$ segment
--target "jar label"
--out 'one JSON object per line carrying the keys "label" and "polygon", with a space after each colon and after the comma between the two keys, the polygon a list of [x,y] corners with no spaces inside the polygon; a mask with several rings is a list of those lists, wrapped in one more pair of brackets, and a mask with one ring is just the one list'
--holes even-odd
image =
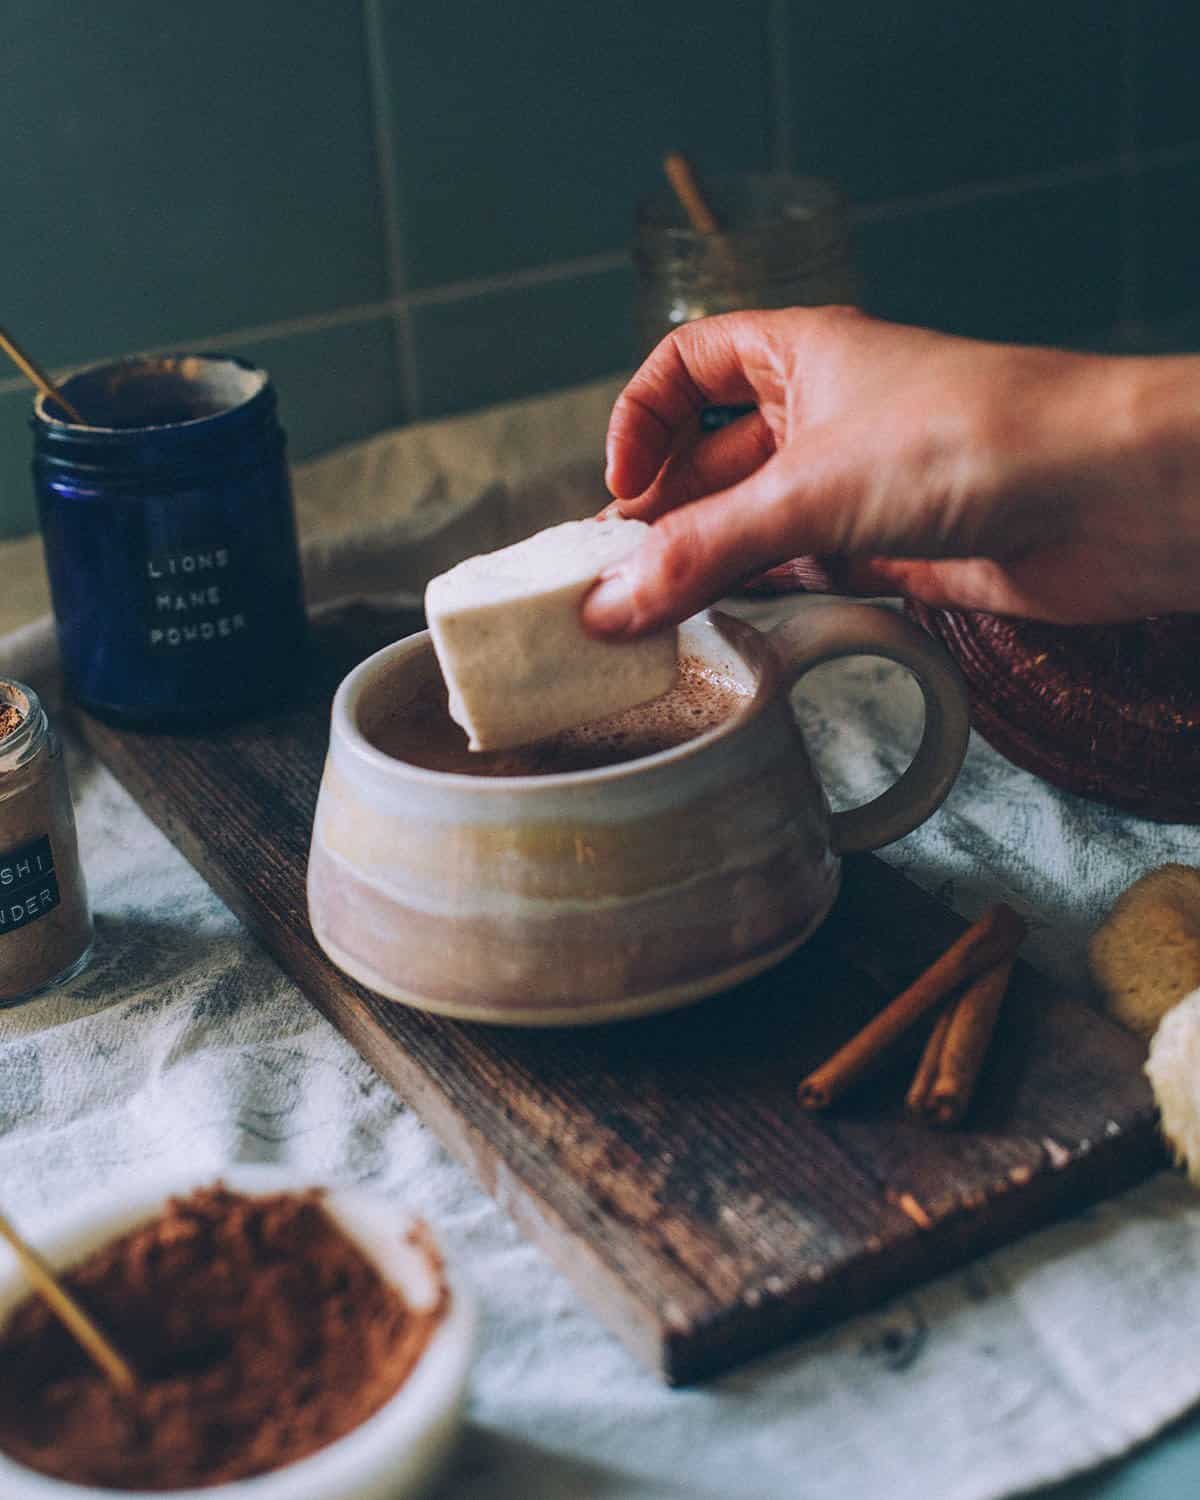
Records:
{"label": "jar label", "polygon": [[236,567],[232,550],[224,544],[193,546],[185,550],[149,552],[146,562],[147,645],[154,653],[170,653],[229,641],[247,630],[247,619],[239,571]]}
{"label": "jar label", "polygon": [[60,897],[49,836],[43,836],[0,854],[0,937],[25,926],[45,915],[59,905]]}

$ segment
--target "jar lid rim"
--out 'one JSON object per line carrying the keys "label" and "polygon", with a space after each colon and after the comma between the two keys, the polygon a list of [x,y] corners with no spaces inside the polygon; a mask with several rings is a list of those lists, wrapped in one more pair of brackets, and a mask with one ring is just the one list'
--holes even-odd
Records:
{"label": "jar lid rim", "polygon": [[[847,210],[845,193],[838,182],[815,175],[778,170],[706,173],[702,182],[717,212],[731,200],[759,194],[778,195],[780,201],[801,202],[819,214],[819,221],[829,223],[840,220]],[[635,226],[638,231],[664,236],[678,235],[687,238],[701,238],[689,222],[674,192],[664,185],[638,196],[635,206]],[[734,234],[773,229],[781,224],[812,225],[814,218],[785,213],[770,215],[759,212],[724,227],[722,232]]]}
{"label": "jar lid rim", "polygon": [[41,747],[47,728],[47,718],[38,695],[31,687],[13,678],[0,678],[0,706],[12,706],[22,715],[22,723],[0,739],[0,775],[19,768],[33,758]]}
{"label": "jar lid rim", "polygon": [[214,408],[176,422],[139,425],[106,425],[90,422],[78,423],[53,412],[54,398],[39,392],[34,401],[34,418],[49,429],[67,434],[89,434],[118,435],[126,440],[158,432],[186,432],[246,408],[261,397],[271,384],[268,371],[239,356],[217,352],[178,352],[128,356],[100,361],[74,371],[59,383],[59,389],[69,396],[79,395],[79,387],[106,379],[115,386],[123,379],[140,376],[147,381],[154,376],[202,386],[206,375],[210,389],[215,391],[222,378],[231,395]]}

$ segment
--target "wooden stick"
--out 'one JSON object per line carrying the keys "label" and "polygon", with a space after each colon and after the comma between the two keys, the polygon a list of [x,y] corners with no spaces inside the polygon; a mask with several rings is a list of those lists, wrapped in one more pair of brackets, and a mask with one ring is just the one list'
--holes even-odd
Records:
{"label": "wooden stick", "polygon": [[665,156],[663,162],[664,171],[693,231],[708,241],[708,248],[713,258],[714,269],[719,270],[726,283],[726,295],[731,298],[733,306],[751,307],[757,300],[752,286],[747,283],[741,261],[727,233],[723,232],[697,181],[690,162],[682,153],[673,150]]}
{"label": "wooden stick", "polygon": [[884,1055],[890,1046],[919,1020],[963,984],[1015,954],[1027,930],[1024,921],[1005,903],[992,906],[978,921],[964,931],[950,948],[830,1059],[801,1083],[798,1094],[800,1105],[813,1111],[827,1108]]}
{"label": "wooden stick", "polygon": [[664,171],[694,231],[701,235],[718,235],[719,225],[696,180],[691,164],[680,152],[672,151],[665,156],[663,162]]}
{"label": "wooden stick", "polygon": [[933,1122],[941,1126],[950,1126],[961,1120],[968,1107],[989,1046],[999,1012],[1007,991],[1016,955],[977,978],[951,1010],[934,1081],[928,1095],[926,1110]]}
{"label": "wooden stick", "polygon": [[12,1248],[34,1288],[81,1346],[119,1391],[127,1395],[135,1389],[136,1377],[131,1366],[62,1283],[41,1256],[24,1241],[10,1222],[0,1213],[0,1235]]}
{"label": "wooden stick", "polygon": [[88,425],[75,407],[58,389],[51,380],[29,355],[25,353],[5,329],[0,326],[0,347],[18,368],[43,395],[53,400],[66,412],[73,422],[84,426]]}

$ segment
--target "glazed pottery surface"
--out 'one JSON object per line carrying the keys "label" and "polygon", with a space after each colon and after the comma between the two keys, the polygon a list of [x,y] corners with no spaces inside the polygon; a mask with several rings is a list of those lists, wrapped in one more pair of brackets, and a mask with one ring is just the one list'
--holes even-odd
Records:
{"label": "glazed pottery surface", "polygon": [[[670,750],[611,766],[548,776],[479,777],[426,770],[385,755],[362,732],[386,702],[392,713],[437,681],[438,667],[427,632],[400,641],[364,661],[343,681],[334,700],[330,747],[316,813],[308,876],[309,915],[320,946],[341,969],[383,996],[460,1019],[530,1025],[580,1024],[646,1014],[714,994],[778,962],[805,940],[826,916],[837,894],[841,853],[882,846],[911,830],[940,806],[962,763],[968,730],[965,692],[948,655],[894,611],[838,601],[808,609],[767,636],[715,611],[684,623],[679,646],[745,691],[743,706],[718,727]],[[887,656],[912,670],[924,695],[926,718],[921,747],[901,781],[865,807],[832,815],[789,706],[788,689],[802,673],[824,661],[859,654]]]}

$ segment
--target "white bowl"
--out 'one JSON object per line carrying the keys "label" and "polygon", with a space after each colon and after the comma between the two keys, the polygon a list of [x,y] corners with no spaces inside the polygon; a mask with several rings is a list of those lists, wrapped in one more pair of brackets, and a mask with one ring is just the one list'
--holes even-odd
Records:
{"label": "white bowl", "polygon": [[[400,1500],[423,1493],[442,1467],[459,1432],[474,1342],[475,1316],[472,1301],[450,1276],[450,1306],[414,1369],[394,1396],[369,1419],[338,1440],[304,1459],[260,1476],[220,1485],[165,1491],[138,1491],[138,1500],[358,1500]],[[189,1172],[158,1178],[104,1207],[75,1213],[29,1235],[52,1265],[64,1269],[116,1237],[157,1216],[169,1200],[220,1180],[233,1191],[251,1196],[300,1191],[313,1185],[292,1171],[264,1166],[233,1166],[219,1171]],[[389,1202],[358,1189],[330,1186],[325,1202],[329,1211],[401,1292],[418,1301],[430,1274],[424,1258],[404,1239],[411,1222]],[[0,1494],[7,1500],[115,1500],[122,1491],[73,1484],[43,1476],[0,1454]],[[5,1246],[0,1261],[0,1323],[30,1288]]]}

